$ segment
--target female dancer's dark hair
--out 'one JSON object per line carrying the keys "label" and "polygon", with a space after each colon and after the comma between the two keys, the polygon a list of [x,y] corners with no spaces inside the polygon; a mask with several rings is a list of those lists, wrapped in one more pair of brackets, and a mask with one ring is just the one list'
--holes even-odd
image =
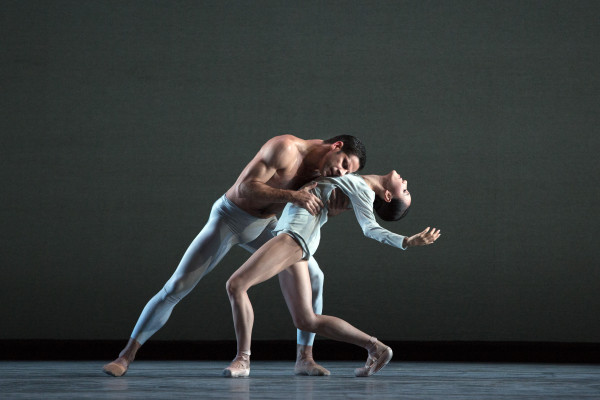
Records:
{"label": "female dancer's dark hair", "polygon": [[373,203],[373,207],[378,216],[382,219],[386,221],[397,221],[406,216],[410,207],[409,205],[407,208],[406,204],[397,198],[392,198],[391,202],[386,202],[380,197],[376,195]]}

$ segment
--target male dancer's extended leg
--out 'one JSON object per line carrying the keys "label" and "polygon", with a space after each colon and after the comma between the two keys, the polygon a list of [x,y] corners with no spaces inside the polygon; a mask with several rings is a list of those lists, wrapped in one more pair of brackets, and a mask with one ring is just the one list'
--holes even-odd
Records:
{"label": "male dancer's extended leg", "polygon": [[229,250],[238,241],[238,237],[231,230],[224,220],[217,215],[214,210],[209,221],[188,248],[175,272],[161,290],[147,303],[136,324],[127,345],[116,360],[104,366],[104,372],[113,376],[120,376],[124,375],[140,346],[166,323],[175,305],[193,289],[203,276],[210,272]]}
{"label": "male dancer's extended leg", "polygon": [[[296,351],[297,355],[294,372],[299,375],[322,376],[330,375],[330,371],[315,362],[313,356],[313,344],[316,333],[297,330],[297,347]],[[311,256],[308,261],[308,265],[312,290],[312,299],[313,309],[316,314],[321,314],[323,307],[323,291],[324,275],[316,260]],[[276,223],[274,220],[261,235],[252,242],[245,244],[240,244],[240,246],[252,253],[259,249],[261,246],[274,236],[273,229],[275,229]]]}

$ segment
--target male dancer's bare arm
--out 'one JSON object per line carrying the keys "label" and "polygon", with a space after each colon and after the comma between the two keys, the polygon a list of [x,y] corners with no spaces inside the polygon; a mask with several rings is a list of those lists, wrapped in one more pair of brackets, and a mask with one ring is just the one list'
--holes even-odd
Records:
{"label": "male dancer's bare arm", "polygon": [[309,185],[298,191],[294,190],[274,188],[266,183],[272,179],[276,179],[275,174],[279,171],[284,175],[288,170],[293,176],[297,171],[293,169],[297,166],[300,156],[294,143],[288,140],[278,138],[278,140],[272,140],[266,143],[256,156],[247,166],[241,174],[238,192],[240,197],[255,199],[262,202],[277,203],[285,203],[290,202],[304,208],[313,215],[317,214],[323,206],[322,201],[316,196],[309,192],[317,183]]}

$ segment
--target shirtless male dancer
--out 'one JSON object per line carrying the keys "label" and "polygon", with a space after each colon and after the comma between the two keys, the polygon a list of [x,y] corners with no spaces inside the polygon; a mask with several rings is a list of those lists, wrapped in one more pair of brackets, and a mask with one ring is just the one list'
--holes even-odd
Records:
{"label": "shirtless male dancer", "polygon": [[[116,359],[103,367],[103,372],[116,377],[124,375],[141,345],[166,323],[175,305],[192,290],[203,277],[215,267],[233,245],[238,245],[253,253],[274,236],[273,230],[277,223],[276,214],[282,211],[288,202],[303,208],[315,216],[324,205],[321,200],[309,191],[316,186],[316,182],[299,190],[302,186],[320,176],[340,176],[363,169],[366,159],[366,152],[363,144],[357,138],[347,135],[338,136],[327,140],[304,140],[288,134],[272,138],[266,142],[250,163],[246,166],[232,187],[213,205],[209,220],[188,248],[174,273],[164,286],[147,304],[141,314],[126,346]],[[330,375],[329,371],[314,361],[312,354],[312,347],[315,334],[297,330],[297,356],[294,373],[301,375]],[[317,315],[322,313],[323,274],[314,258],[310,257],[308,263],[312,289],[313,310]],[[336,214],[346,209],[347,199],[339,195],[336,201],[329,203],[330,214]]]}

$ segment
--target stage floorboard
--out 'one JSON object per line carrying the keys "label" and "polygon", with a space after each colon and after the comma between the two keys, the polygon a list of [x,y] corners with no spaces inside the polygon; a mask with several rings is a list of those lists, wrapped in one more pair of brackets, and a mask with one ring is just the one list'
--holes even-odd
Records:
{"label": "stage floorboard", "polygon": [[354,378],[353,371],[361,362],[349,361],[321,362],[333,374],[328,377],[306,377],[293,375],[293,361],[253,361],[250,378],[222,378],[221,371],[229,363],[222,361],[137,361],[123,378],[113,378],[101,372],[103,361],[2,361],[0,365],[0,399],[194,399],[420,399],[479,399],[600,399],[600,365],[546,364],[429,363],[415,362],[392,362],[383,370],[370,378]]}

